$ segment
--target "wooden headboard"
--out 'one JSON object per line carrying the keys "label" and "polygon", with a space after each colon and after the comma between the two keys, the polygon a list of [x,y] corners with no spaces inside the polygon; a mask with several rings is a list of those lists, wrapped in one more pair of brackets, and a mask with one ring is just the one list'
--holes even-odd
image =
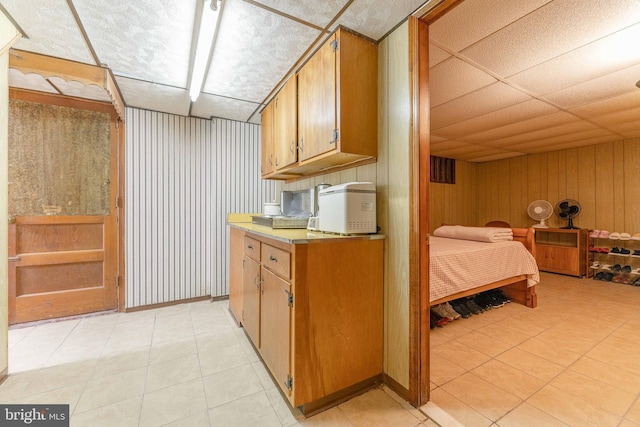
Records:
{"label": "wooden headboard", "polygon": [[534,257],[536,256],[535,237],[535,229],[531,227],[526,228],[512,228],[514,240],[521,242]]}

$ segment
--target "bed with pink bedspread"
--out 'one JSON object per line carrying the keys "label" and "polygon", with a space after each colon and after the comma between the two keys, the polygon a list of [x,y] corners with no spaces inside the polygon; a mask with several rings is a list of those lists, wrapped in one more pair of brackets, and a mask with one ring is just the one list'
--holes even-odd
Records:
{"label": "bed with pink bedspread", "polygon": [[502,228],[443,226],[436,230],[430,240],[430,306],[491,289],[499,288],[514,301],[521,303],[529,307],[537,306],[535,287],[540,278],[535,258],[534,228]]}

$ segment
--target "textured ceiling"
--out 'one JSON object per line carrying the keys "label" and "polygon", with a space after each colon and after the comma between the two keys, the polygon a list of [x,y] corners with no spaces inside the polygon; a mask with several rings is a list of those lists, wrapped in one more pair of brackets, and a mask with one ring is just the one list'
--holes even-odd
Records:
{"label": "textured ceiling", "polygon": [[[640,78],[640,0],[492,0],[490,8],[484,0],[465,0],[430,26],[431,154],[474,161],[483,161],[630,138],[640,137],[640,90],[634,85]],[[187,87],[194,46],[194,28],[200,8],[196,0],[0,0],[0,4],[27,35],[14,48],[95,65],[107,65],[112,71],[127,106],[204,118],[217,117],[259,123],[261,109],[285,80],[339,24],[378,41],[422,5],[423,0],[224,0],[216,41],[202,94],[195,103],[190,101]],[[95,88],[78,86],[77,82],[49,80],[11,70],[10,85],[97,99],[108,96]]]}
{"label": "textured ceiling", "polygon": [[490,9],[480,0],[466,0],[430,26],[431,154],[473,161],[482,161],[640,137],[640,89],[635,85],[640,79],[640,1],[636,0],[495,0]]}
{"label": "textured ceiling", "polygon": [[[202,95],[193,104],[188,97],[189,72],[195,43],[194,28],[199,12],[198,0],[0,0],[0,4],[27,35],[16,44],[14,48],[95,65],[106,65],[112,70],[125,103],[129,106],[181,115],[188,115],[206,118],[217,117],[259,123],[261,110],[280,86],[338,25],[344,25],[377,41],[423,4],[425,0],[265,0],[224,0],[210,66],[204,82]],[[51,86],[41,79],[16,74],[9,80],[12,86],[51,91]]]}

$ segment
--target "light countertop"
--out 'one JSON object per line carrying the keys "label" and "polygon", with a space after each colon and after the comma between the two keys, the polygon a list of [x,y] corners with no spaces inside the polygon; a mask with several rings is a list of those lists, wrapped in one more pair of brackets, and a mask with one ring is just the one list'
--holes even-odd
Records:
{"label": "light countertop", "polygon": [[384,239],[385,235],[379,234],[347,235],[342,235],[309,230],[305,229],[277,229],[252,223],[250,214],[246,215],[242,214],[229,214],[228,221],[228,225],[256,234],[290,244],[300,244],[335,240],[354,239],[362,239],[371,240]]}

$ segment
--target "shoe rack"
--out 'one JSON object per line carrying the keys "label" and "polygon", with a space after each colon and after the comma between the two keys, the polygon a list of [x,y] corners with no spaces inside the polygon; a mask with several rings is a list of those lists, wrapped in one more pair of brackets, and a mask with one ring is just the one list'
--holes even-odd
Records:
{"label": "shoe rack", "polygon": [[544,271],[581,277],[587,275],[586,262],[586,254],[588,230],[586,229],[537,228],[535,233],[536,249],[536,253],[535,257],[539,270]]}
{"label": "shoe rack", "polygon": [[636,234],[632,236],[630,233],[609,233],[605,231],[593,230],[589,230],[587,260],[588,267],[586,277],[600,280],[640,286],[640,235]]}

